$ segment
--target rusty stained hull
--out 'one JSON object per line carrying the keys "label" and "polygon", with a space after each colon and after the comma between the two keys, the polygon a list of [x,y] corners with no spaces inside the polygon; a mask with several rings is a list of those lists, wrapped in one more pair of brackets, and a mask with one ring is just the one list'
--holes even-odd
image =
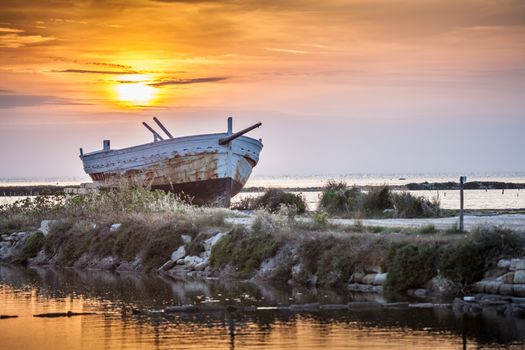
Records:
{"label": "rusty stained hull", "polygon": [[185,138],[177,142],[173,139],[134,147],[129,149],[96,152],[83,156],[84,168],[98,187],[140,186],[151,189],[158,189],[191,196],[195,204],[210,204],[229,205],[230,198],[238,194],[247,181],[254,167],[257,163],[262,144],[258,141],[247,137],[242,137],[225,146],[220,146],[217,141],[223,134],[196,136],[197,140],[190,138]]}

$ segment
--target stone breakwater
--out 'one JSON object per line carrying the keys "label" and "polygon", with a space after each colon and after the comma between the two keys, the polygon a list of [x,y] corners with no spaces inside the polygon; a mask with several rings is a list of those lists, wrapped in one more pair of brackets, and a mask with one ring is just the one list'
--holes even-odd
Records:
{"label": "stone breakwater", "polygon": [[496,294],[506,296],[525,297],[525,258],[520,259],[502,259],[498,261],[496,268],[486,271],[485,278],[473,285],[473,291],[479,293]]}
{"label": "stone breakwater", "polygon": [[[40,227],[31,231],[3,234],[0,238],[0,261],[39,266],[63,266],[87,269],[126,271],[145,271],[175,278],[192,278],[225,277],[267,282],[279,281],[292,285],[317,286],[341,288],[349,292],[381,294],[393,286],[389,283],[395,272],[393,266],[395,261],[404,269],[397,271],[397,284],[419,272],[421,278],[416,281],[397,290],[418,298],[458,295],[458,285],[440,275],[439,270],[426,272],[421,269],[429,263],[428,257],[436,259],[439,245],[407,235],[390,242],[381,235],[351,235],[347,233],[328,236],[318,233],[273,235],[243,228],[223,227],[219,229],[188,230],[168,236],[168,241],[155,241],[149,248],[145,248],[142,240],[135,240],[135,245],[139,245],[132,255],[122,253],[123,246],[119,239],[128,242],[137,230],[128,223],[98,224],[83,224],[81,233],[70,231],[72,227],[60,231],[61,221],[45,220],[40,223]],[[525,258],[487,260],[492,267],[483,271],[468,285],[463,285],[463,290],[474,293],[454,302],[457,311],[472,312],[489,308],[514,316],[524,316],[525,304]],[[457,240],[441,242],[448,247],[447,252],[456,254],[460,250],[456,249]],[[156,257],[153,265],[148,268],[145,262],[147,249]],[[460,247],[466,248],[484,241],[475,242],[468,238],[462,238]],[[393,252],[398,259],[390,260],[390,265],[385,263]],[[158,242],[163,242],[170,248],[164,249]],[[114,244],[111,249],[105,249],[104,245]],[[503,236],[497,236],[497,241],[503,240]],[[490,232],[488,237],[496,237]],[[414,307],[426,307],[422,304]],[[405,259],[411,263],[404,264]]]}

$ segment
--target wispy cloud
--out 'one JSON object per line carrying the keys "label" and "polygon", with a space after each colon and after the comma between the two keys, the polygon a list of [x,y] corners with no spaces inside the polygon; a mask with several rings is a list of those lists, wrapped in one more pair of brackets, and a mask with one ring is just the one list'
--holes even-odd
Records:
{"label": "wispy cloud", "polygon": [[206,77],[204,78],[181,79],[179,79],[165,80],[149,84],[148,85],[157,87],[161,86],[174,85],[183,85],[192,84],[203,83],[216,82],[223,81],[229,78],[225,77]]}
{"label": "wispy cloud", "polygon": [[56,73],[71,73],[92,74],[103,74],[114,75],[135,74],[139,74],[139,72],[132,70],[95,70],[75,69],[67,69],[63,70],[51,70],[51,72]]}
{"label": "wispy cloud", "polygon": [[0,27],[0,47],[7,48],[18,48],[23,46],[45,42],[55,40],[55,37],[49,37],[38,35],[22,34],[26,31],[19,29],[14,28]]}
{"label": "wispy cloud", "polygon": [[299,54],[309,54],[310,52],[308,51],[291,49],[275,48],[267,47],[269,48],[264,48],[269,51],[270,51],[286,53]]}
{"label": "wispy cloud", "polygon": [[55,96],[43,95],[21,94],[12,94],[5,90],[0,90],[0,109],[4,109],[22,107],[31,107],[45,105],[88,105],[89,103],[80,102]]}

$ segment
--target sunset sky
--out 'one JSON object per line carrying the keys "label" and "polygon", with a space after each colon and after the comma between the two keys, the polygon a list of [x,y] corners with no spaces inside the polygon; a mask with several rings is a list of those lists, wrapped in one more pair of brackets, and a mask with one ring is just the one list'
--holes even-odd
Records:
{"label": "sunset sky", "polygon": [[260,121],[264,125],[249,135],[263,139],[264,147],[256,175],[418,172],[525,171],[525,0],[357,0],[225,1],[143,0],[79,1],[45,0],[39,1],[1,0],[0,11],[0,178],[75,176],[84,175],[77,148],[89,151],[101,148],[102,139],[111,139],[112,147],[119,148],[151,141],[151,134],[140,124],[157,115],[175,136],[225,131],[227,116],[233,116],[236,130]]}

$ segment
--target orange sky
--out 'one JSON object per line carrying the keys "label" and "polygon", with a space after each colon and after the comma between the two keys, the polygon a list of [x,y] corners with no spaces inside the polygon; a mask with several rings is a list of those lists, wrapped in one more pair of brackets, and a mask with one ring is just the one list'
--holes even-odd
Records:
{"label": "orange sky", "polygon": [[0,16],[0,177],[78,176],[84,174],[76,153],[81,145],[87,150],[99,149],[102,138],[110,138],[115,148],[150,141],[150,136],[139,123],[158,115],[176,135],[223,131],[227,115],[234,115],[237,129],[261,120],[264,127],[252,134],[263,139],[265,146],[257,172],[261,174],[317,174],[349,172],[494,171],[525,171],[525,161],[521,151],[525,148],[525,2],[518,0],[392,0],[192,1],[176,0],[154,1],[68,1],[56,0],[26,1],[2,0]]}

